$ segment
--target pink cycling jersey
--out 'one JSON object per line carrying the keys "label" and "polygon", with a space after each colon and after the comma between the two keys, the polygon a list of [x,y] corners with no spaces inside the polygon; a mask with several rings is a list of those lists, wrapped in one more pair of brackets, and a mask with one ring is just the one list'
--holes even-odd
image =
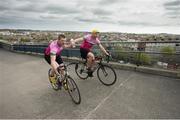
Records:
{"label": "pink cycling jersey", "polygon": [[90,50],[91,49],[93,45],[98,44],[100,44],[100,42],[99,38],[93,38],[91,34],[89,34],[85,36],[84,39],[84,40],[80,47],[81,48],[89,49]]}
{"label": "pink cycling jersey", "polygon": [[59,40],[54,40],[56,41],[51,42],[45,50],[45,55],[55,54],[56,55],[61,55],[61,53],[63,49],[63,47],[59,45],[58,45],[57,41]]}

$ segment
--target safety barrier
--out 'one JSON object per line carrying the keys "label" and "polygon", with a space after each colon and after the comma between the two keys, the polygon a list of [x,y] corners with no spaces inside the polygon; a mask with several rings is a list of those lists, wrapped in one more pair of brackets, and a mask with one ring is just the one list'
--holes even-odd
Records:
{"label": "safety barrier", "polygon": [[[180,54],[179,52],[170,54],[169,53],[155,52],[150,51],[152,52],[138,50],[126,51],[122,51],[122,49],[118,50],[119,49],[114,49],[114,47],[106,47],[110,51],[113,58],[114,62],[108,63],[115,68],[127,70],[132,70],[134,71],[147,73],[165,76],[170,77],[180,78],[180,71],[179,66],[180,60]],[[34,45],[10,44],[7,42],[0,40],[0,48],[1,48],[12,51],[18,51],[29,54],[34,54],[38,55],[43,53],[45,48],[48,46],[46,45]],[[75,48],[69,49],[64,49],[62,53],[63,58],[67,61],[77,61],[80,56],[79,47]],[[126,49],[128,45],[129,47],[128,41],[127,43],[123,43],[122,48],[125,47]],[[165,60],[170,62],[168,64],[160,61],[164,61]],[[96,52],[97,49],[94,51],[97,54],[102,53],[97,51]],[[150,65],[145,65],[144,63],[148,64]],[[155,43],[153,42],[153,44],[157,44]],[[134,46],[132,43],[130,44]],[[115,44],[113,45],[118,45],[116,44]],[[159,67],[156,66],[161,66]]]}

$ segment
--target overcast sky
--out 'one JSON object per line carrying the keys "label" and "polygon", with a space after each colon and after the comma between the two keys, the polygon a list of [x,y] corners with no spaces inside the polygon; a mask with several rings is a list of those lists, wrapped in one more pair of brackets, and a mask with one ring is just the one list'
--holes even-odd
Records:
{"label": "overcast sky", "polygon": [[50,30],[86,31],[90,31],[92,28],[96,28],[102,31],[118,32],[139,33],[169,33],[180,34],[180,0],[0,0],[0,28],[10,28],[27,29]]}

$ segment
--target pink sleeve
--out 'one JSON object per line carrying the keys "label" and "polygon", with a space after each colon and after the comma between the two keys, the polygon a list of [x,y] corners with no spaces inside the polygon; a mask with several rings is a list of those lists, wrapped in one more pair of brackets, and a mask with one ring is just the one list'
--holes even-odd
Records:
{"label": "pink sleeve", "polygon": [[51,43],[50,48],[50,53],[52,54],[56,54],[57,52],[57,48],[56,50],[55,44]]}
{"label": "pink sleeve", "polygon": [[84,36],[84,40],[88,40],[89,38],[89,34]]}

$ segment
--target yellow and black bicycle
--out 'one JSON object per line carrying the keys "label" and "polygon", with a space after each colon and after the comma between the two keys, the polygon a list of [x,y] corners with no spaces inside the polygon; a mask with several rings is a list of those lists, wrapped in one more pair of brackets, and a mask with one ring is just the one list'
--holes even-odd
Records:
{"label": "yellow and black bicycle", "polygon": [[[60,75],[61,76],[56,76],[55,80],[53,82],[50,78],[50,74],[52,69],[50,68],[48,72],[48,74],[49,80],[53,89],[57,91],[61,89],[62,88],[63,88],[67,91],[68,91],[69,94],[72,100],[75,104],[80,104],[81,102],[81,97],[79,89],[75,81],[68,73],[67,68],[68,64],[66,67],[66,65],[62,66],[64,67],[63,72],[64,70],[64,75],[60,74]],[[60,73],[60,68],[59,66],[58,71]]]}

